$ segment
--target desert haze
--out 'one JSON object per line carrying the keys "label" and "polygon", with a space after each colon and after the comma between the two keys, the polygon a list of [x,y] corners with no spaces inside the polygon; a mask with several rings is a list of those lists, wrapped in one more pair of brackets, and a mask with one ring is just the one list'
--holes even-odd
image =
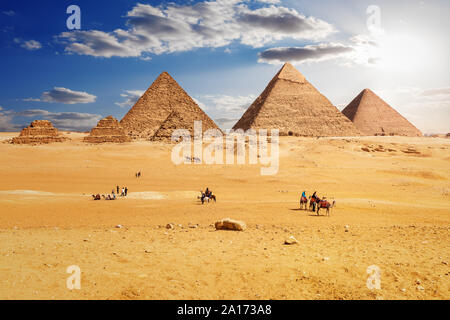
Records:
{"label": "desert haze", "polygon": [[[174,165],[171,160],[171,144],[141,141],[118,144],[89,145],[82,141],[88,134],[62,132],[63,143],[35,146],[6,143],[19,133],[1,133],[0,158],[0,299],[450,299],[449,263],[450,197],[450,140],[443,138],[408,137],[362,137],[316,138],[280,137],[280,170],[275,176],[260,176],[260,165]],[[328,217],[299,209],[299,196],[305,189],[309,195],[315,192],[337,202]],[[215,231],[214,222],[227,217],[246,222],[248,228],[244,232]],[[92,201],[92,194],[109,194],[117,185],[129,187],[128,197],[112,201]],[[67,290],[67,266],[78,265],[82,272],[80,290]],[[381,290],[370,290],[367,286],[367,269],[377,265],[381,271]],[[201,204],[197,197],[208,186],[217,197],[217,203]],[[291,236],[298,240],[296,245],[284,245]],[[137,171],[142,171],[142,178],[134,177]]]}

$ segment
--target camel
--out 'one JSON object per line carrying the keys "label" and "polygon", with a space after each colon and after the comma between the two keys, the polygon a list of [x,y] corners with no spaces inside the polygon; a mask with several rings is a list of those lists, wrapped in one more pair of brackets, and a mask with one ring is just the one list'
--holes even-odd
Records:
{"label": "camel", "polygon": [[303,209],[304,206],[304,210],[307,210],[308,199],[305,197],[301,197],[300,202],[300,209]]}
{"label": "camel", "polygon": [[216,196],[212,194],[211,193],[210,197],[207,197],[205,193],[201,191],[199,192],[201,192],[201,196],[196,197],[201,200],[202,204],[204,204],[205,200],[209,203],[212,199],[215,203],[216,201]]}
{"label": "camel", "polygon": [[326,209],[326,215],[329,216],[330,216],[330,209],[331,209],[335,206],[336,202],[337,201],[334,201],[331,203],[324,199],[322,200],[320,200],[317,207],[317,215],[319,215],[319,211],[322,207],[322,209]]}

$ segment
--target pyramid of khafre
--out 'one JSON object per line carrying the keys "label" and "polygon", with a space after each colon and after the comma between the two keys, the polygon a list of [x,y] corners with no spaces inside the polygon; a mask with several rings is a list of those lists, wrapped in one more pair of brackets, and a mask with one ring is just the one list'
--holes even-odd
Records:
{"label": "pyramid of khafre", "polygon": [[19,136],[12,139],[12,144],[46,144],[56,142],[62,142],[69,139],[68,138],[61,136],[56,128],[54,128],[51,122],[47,120],[35,120],[27,127],[22,130]]}
{"label": "pyramid of khafre", "polygon": [[363,134],[370,135],[389,135],[412,136],[422,136],[421,132],[405,118],[369,89],[365,89],[342,111],[344,115],[348,117]]}
{"label": "pyramid of khafre", "polygon": [[324,96],[306,80],[304,76],[289,63],[286,63],[271,81],[263,92],[253,103],[233,128],[246,130],[251,129],[279,129],[279,135],[312,136],[352,136],[359,135],[358,131],[352,123]]}
{"label": "pyramid of khafre", "polygon": [[204,131],[212,128],[218,129],[218,127],[195,102],[180,86],[167,72],[163,72],[153,83],[150,87],[125,116],[120,122],[127,134],[134,138],[140,138],[149,139],[153,137],[156,132],[172,112],[176,111],[181,117],[187,121],[193,121],[195,120],[202,121],[202,126]]}
{"label": "pyramid of khafre", "polygon": [[91,143],[119,143],[130,142],[131,138],[127,135],[117,119],[111,116],[108,116],[98,122],[97,126],[91,130],[89,136],[84,138],[84,142]]}

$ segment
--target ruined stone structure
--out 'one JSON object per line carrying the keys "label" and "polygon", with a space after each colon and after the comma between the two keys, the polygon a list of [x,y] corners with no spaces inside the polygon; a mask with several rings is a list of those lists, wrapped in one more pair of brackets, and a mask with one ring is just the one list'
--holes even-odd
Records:
{"label": "ruined stone structure", "polygon": [[68,138],[61,136],[56,128],[54,128],[51,122],[47,120],[37,120],[32,122],[29,126],[23,129],[18,137],[12,139],[12,144],[45,144],[57,142],[62,142],[68,140]]}
{"label": "ruined stone structure", "polygon": [[108,116],[98,122],[97,126],[91,130],[89,136],[84,138],[84,142],[91,143],[119,143],[130,142],[131,138],[127,135],[117,119],[111,116]]}

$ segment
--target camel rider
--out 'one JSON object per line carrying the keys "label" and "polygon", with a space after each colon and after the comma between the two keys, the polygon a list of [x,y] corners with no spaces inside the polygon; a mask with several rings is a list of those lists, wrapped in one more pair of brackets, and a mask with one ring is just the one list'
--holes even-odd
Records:
{"label": "camel rider", "polygon": [[306,200],[306,191],[303,191],[302,195],[301,196],[302,200],[304,197]]}
{"label": "camel rider", "polygon": [[209,198],[211,196],[211,192],[207,186],[205,193],[205,196]]}

